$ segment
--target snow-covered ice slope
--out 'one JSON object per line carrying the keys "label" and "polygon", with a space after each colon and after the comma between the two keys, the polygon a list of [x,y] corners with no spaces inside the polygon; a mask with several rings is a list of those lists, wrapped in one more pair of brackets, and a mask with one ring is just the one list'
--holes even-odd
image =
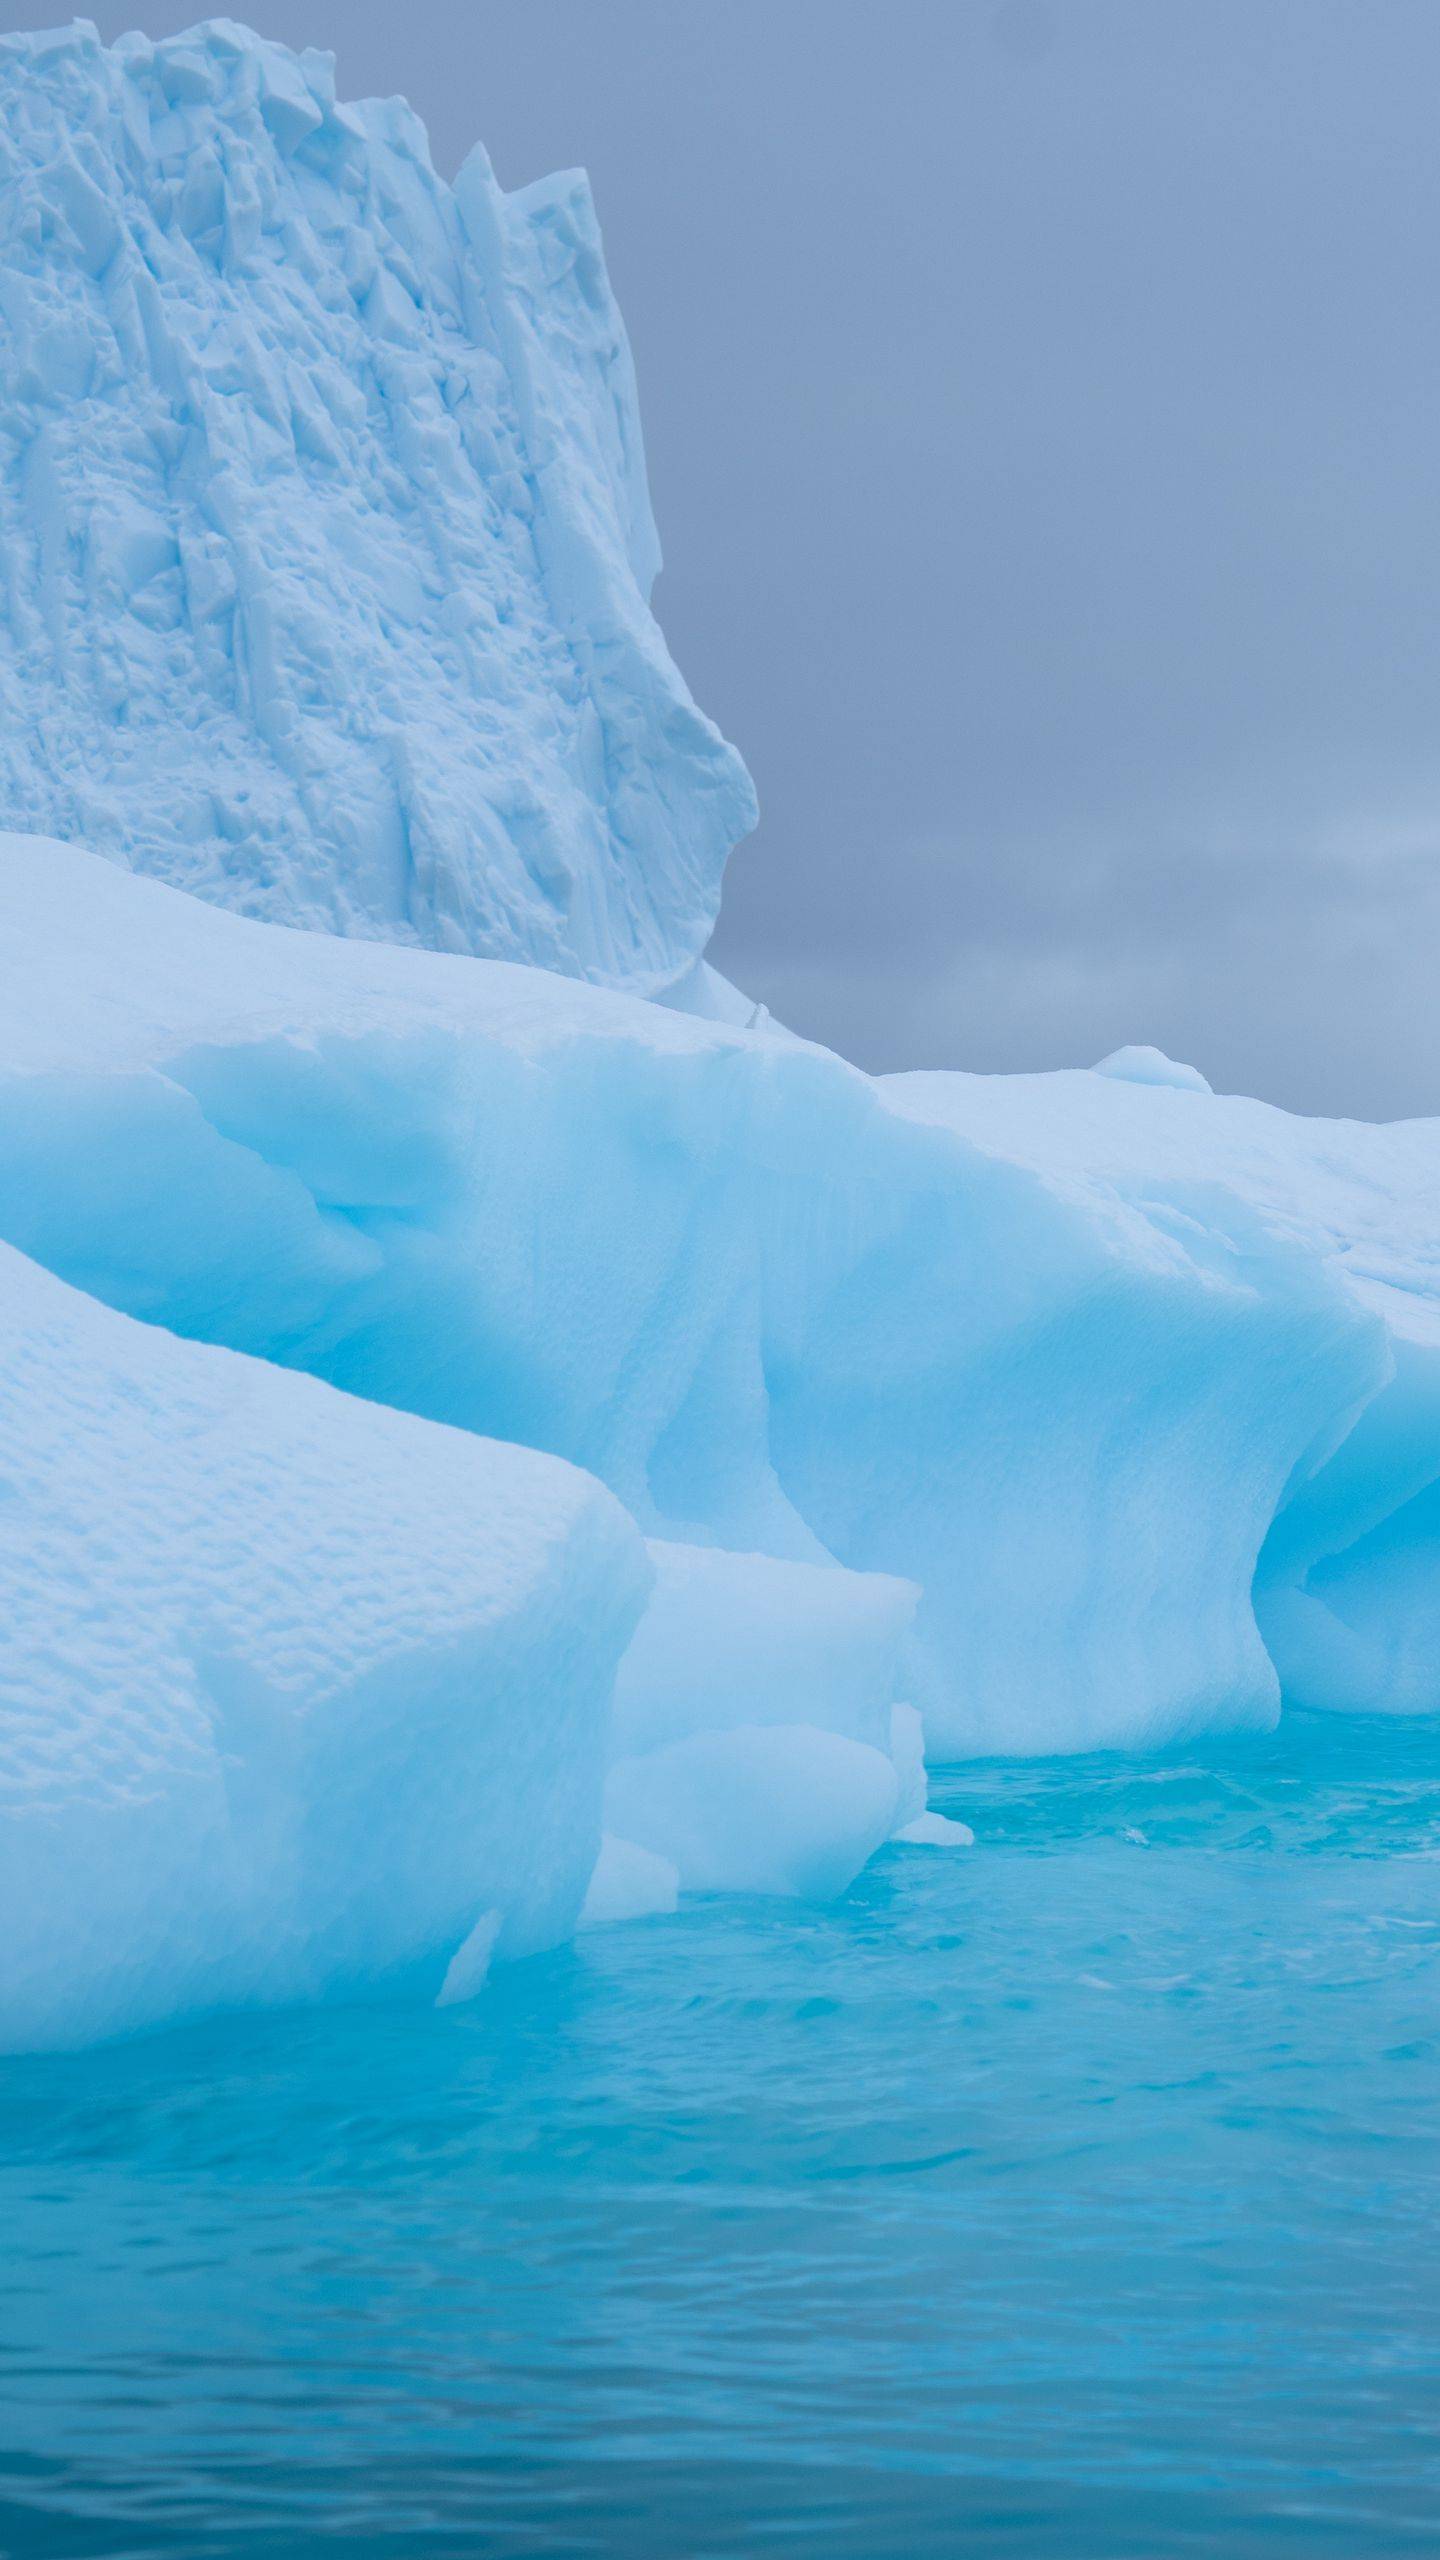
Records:
{"label": "snow-covered ice slope", "polygon": [[[1264,1629],[1296,1694],[1340,1697],[1339,1655],[1364,1663],[1368,1705],[1436,1703],[1428,1672],[1428,1489],[1440,1482],[1440,1401],[1435,1392],[1440,1131],[1302,1123],[1262,1106],[1115,1076],[871,1081],[826,1053],[514,967],[269,928],[228,915],[72,849],[13,838],[0,849],[0,1235],[128,1312],[313,1371],[358,1393],[571,1457],[609,1483],[649,1535],[899,1575],[922,1592],[900,1696],[922,1710],[932,1752],[1130,1744],[1273,1719],[1280,1691],[1251,1600],[1260,1565]],[[1369,1556],[1384,1546],[1383,1641]]]}
{"label": "snow-covered ice slope", "polygon": [[574,1925],[597,1849],[612,1679],[651,1580],[642,1540],[604,1489],[566,1465],[348,1398],[315,1381],[133,1323],[0,1246],[0,2048],[73,2041],[230,2002],[281,2002],[358,1992],[457,1997],[481,1982],[488,1957],[549,1943]]}
{"label": "snow-covered ice slope", "polygon": [[101,46],[91,26],[0,42],[0,824],[64,836],[257,917],[524,960],[609,983],[658,989],[689,970],[708,939],[727,850],[754,821],[745,768],[691,701],[646,602],[658,563],[629,351],[606,275],[586,180],[575,172],[505,196],[478,150],[451,188],[432,170],[423,129],[403,102],[337,103],[330,57],[289,51],[220,20],[181,38]]}

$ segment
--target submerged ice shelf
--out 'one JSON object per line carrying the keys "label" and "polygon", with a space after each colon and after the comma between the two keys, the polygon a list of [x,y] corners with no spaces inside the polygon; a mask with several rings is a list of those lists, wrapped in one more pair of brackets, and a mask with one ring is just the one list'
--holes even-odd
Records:
{"label": "submerged ice shelf", "polygon": [[0,1392],[5,1749],[0,1766],[0,2045],[52,2042],[240,2001],[285,2002],[399,1982],[435,1998],[449,1962],[475,1937],[501,1954],[548,1944],[572,1925],[594,1857],[609,1689],[650,1580],[643,1545],[617,1504],[580,1472],[525,1449],[496,1447],[120,1317],[5,1248],[0,1266],[6,1345]]}
{"label": "submerged ice shelf", "polygon": [[220,23],[159,45],[75,29],[0,44],[6,271],[0,286],[0,826],[0,1566],[13,1638],[0,1679],[0,2042],[62,2041],[205,2006],[396,1989],[463,2000],[497,1957],[701,1891],[835,1892],[888,1837],[959,1838],[925,1816],[925,1758],[1136,1747],[1273,1725],[1282,1705],[1408,1713],[1440,1705],[1440,1126],[1296,1122],[1137,1045],[1073,1075],[869,1077],[769,1024],[704,964],[725,853],[754,813],[744,767],[690,701],[645,601],[657,562],[629,358],[581,177],[503,195],[480,154],[447,187],[402,105],[340,105],[329,66]]}

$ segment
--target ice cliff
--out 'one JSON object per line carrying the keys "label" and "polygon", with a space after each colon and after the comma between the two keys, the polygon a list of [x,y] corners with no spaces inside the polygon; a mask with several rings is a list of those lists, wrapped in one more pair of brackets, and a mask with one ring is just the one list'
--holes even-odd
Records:
{"label": "ice cliff", "polygon": [[450,187],[432,169],[423,128],[402,102],[338,103],[329,57],[288,52],[223,20],[159,45],[137,36],[105,50],[90,27],[0,42],[0,801],[7,823],[77,840],[207,897],[276,921],[529,961],[649,992],[685,974],[709,937],[726,853],[754,821],[745,768],[691,701],[647,606],[659,555],[648,499],[631,357],[608,284],[587,183],[575,172],[506,196],[477,150]]}
{"label": "ice cliff", "polygon": [[654,560],[628,362],[579,179],[503,198],[479,158],[447,189],[405,109],[338,107],[328,67],[222,26],[105,52],[89,30],[0,46],[8,260],[0,282],[5,586],[0,649],[0,2044],[60,2042],[235,2000],[474,1995],[492,1960],[701,1891],[833,1892],[887,1839],[934,1840],[921,1756],[1159,1745],[1273,1722],[1285,1703],[1372,1714],[1440,1707],[1440,1126],[1296,1122],[1139,1046],[1063,1076],[866,1075],[723,1005],[699,961],[726,846],[750,814],[744,772],[689,702],[642,601]]}

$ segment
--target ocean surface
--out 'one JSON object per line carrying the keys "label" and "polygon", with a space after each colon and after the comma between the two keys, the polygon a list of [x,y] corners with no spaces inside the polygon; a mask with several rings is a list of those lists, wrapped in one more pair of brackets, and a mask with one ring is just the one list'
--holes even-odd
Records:
{"label": "ocean surface", "polygon": [[977,1831],[970,1851],[893,1847],[832,1907],[715,1899],[510,1969],[471,2010],[247,2015],[78,2056],[0,2063],[0,2554],[31,2555],[646,2555],[917,2555],[1357,2560],[1440,2550],[1440,1724],[1289,1719],[1273,1740],[1154,1758],[984,1764],[943,1777],[934,1799]]}

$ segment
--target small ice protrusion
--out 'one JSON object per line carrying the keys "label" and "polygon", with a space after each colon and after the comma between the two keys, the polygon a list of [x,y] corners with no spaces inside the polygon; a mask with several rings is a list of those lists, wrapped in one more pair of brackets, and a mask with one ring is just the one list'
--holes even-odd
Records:
{"label": "small ice protrusion", "polygon": [[678,1870],[670,1859],[609,1831],[603,1837],[577,1926],[582,1930],[641,1917],[671,1913],[676,1909],[679,1887]]}
{"label": "small ice protrusion", "polygon": [[961,1847],[973,1846],[975,1835],[968,1825],[928,1810],[896,1832],[892,1837],[904,1844]]}
{"label": "small ice protrusion", "polygon": [[1185,1063],[1173,1061],[1157,1048],[1146,1044],[1131,1044],[1120,1047],[1095,1064],[1091,1072],[1116,1080],[1149,1086],[1160,1086],[1209,1094],[1213,1089],[1199,1070]]}
{"label": "small ice protrusion", "polygon": [[437,2008],[466,2003],[478,1995],[488,1978],[491,1955],[500,1925],[501,1913],[489,1908],[479,1918],[451,1958],[435,2002]]}

